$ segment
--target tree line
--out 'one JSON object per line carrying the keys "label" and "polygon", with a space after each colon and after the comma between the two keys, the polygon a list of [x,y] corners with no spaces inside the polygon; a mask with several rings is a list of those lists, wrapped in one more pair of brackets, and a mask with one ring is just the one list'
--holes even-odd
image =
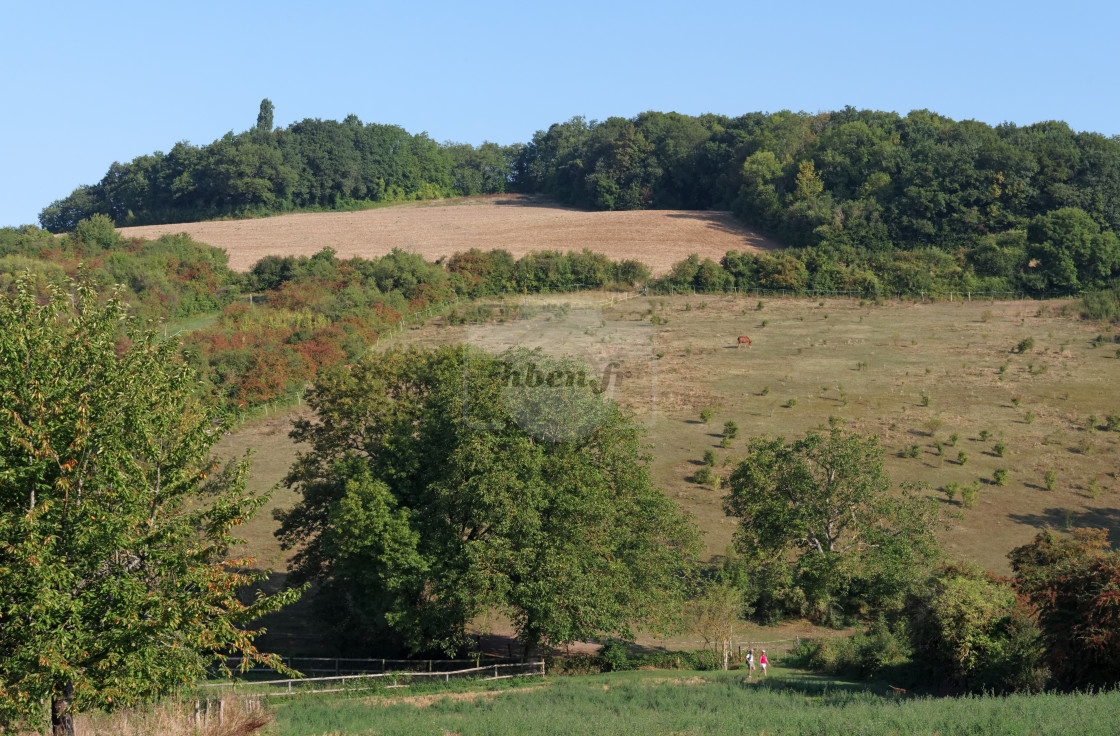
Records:
{"label": "tree line", "polygon": [[935,248],[948,251],[977,248],[995,235],[1028,231],[1041,215],[1076,209],[1087,227],[1113,232],[1120,228],[1120,141],[1096,133],[1075,131],[1059,120],[1024,126],[953,120],[923,109],[905,115],[852,108],[816,114],[788,112],[693,116],[655,112],[591,122],[579,116],[537,132],[528,143],[508,146],[438,143],[395,126],[365,124],[352,115],[341,122],[310,119],[274,129],[272,103],[264,99],[254,128],[200,147],[178,142],[172,149],[113,164],[101,182],[80,188],[42,210],[40,224],[53,232],[66,231],[93,214],[102,213],[121,225],[316,208],[337,209],[405,199],[513,191],[547,194],[570,205],[603,210],[655,208],[724,209],[793,247],[863,248],[874,252]]}
{"label": "tree line", "polygon": [[168,152],[156,151],[124,163],[114,162],[100,182],[75,189],[71,194],[48,205],[38,217],[42,227],[52,232],[67,232],[96,213],[106,215],[118,226],[200,220],[223,216],[261,215],[303,209],[346,209],[386,202],[504,192],[510,189],[514,158],[518,149],[485,142],[479,146],[435,142],[424,133],[412,135],[398,126],[364,123],[352,114],[340,122],[308,118],[283,128],[273,128],[273,104],[264,99],[254,128],[234,135],[232,131],[210,144],[199,146],[179,141]]}

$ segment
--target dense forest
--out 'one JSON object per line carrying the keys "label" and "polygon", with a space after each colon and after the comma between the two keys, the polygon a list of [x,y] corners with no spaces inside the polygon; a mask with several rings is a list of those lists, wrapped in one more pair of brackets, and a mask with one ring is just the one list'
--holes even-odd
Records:
{"label": "dense forest", "polygon": [[309,119],[274,129],[272,102],[263,100],[255,127],[200,147],[181,142],[169,150],[114,164],[98,184],[81,187],[43,210],[40,224],[57,233],[98,212],[122,225],[304,208],[338,208],[385,201],[518,190],[548,194],[567,204],[596,209],[680,208],[732,210],[745,222],[773,233],[789,245],[854,244],[874,249],[966,246],[985,234],[1025,227],[1033,217],[1063,208],[1078,208],[1110,231],[1120,228],[1120,139],[1073,131],[1062,121],[1022,126],[950,120],[923,109],[906,115],[849,108],[828,113],[753,113],[737,117],[648,112],[629,119],[614,117],[598,122],[576,117],[538,132],[528,144],[508,146],[437,143],[424,134],[411,135],[397,126],[364,124],[353,115],[340,122]]}
{"label": "dense forest", "polygon": [[239,134],[230,133],[205,146],[177,143],[169,151],[140,156],[126,164],[114,163],[98,184],[79,187],[68,196],[49,205],[40,213],[40,225],[53,232],[66,232],[95,213],[109,216],[117,225],[194,221],[223,216],[256,215],[303,209],[342,209],[366,206],[373,203],[502,192],[509,188],[517,147],[505,148],[488,142],[478,146],[436,143],[425,134],[412,135],[398,126],[365,124],[352,114],[341,122],[307,119],[283,128],[273,128],[273,104],[267,99],[262,101],[255,127]]}

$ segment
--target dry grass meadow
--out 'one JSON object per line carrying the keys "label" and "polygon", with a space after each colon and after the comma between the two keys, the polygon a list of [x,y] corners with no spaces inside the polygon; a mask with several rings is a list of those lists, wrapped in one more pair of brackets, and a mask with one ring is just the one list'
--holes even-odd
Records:
{"label": "dry grass meadow", "polygon": [[[575,295],[522,298],[522,318],[446,327],[439,318],[394,338],[389,344],[434,345],[465,342],[496,350],[516,344],[585,356],[597,374],[614,361],[610,395],[631,407],[647,427],[654,479],[704,529],[707,555],[718,558],[731,541],[735,523],[721,512],[721,490],[692,480],[706,449],[718,454],[717,471],[726,476],[751,435],[771,434],[793,438],[838,416],[852,429],[881,435],[887,472],[895,482],[925,481],[942,504],[948,526],[941,535],[949,555],[970,559],[995,572],[1007,572],[1006,554],[1046,527],[1106,526],[1120,543],[1120,433],[1103,429],[1107,414],[1120,414],[1120,360],[1114,343],[1096,347],[1091,340],[1107,329],[1066,315],[1069,302],[871,302],[719,296],[638,297],[616,302],[617,295],[587,293]],[[289,409],[246,425],[221,443],[226,452],[256,451],[251,483],[260,490],[276,484],[296,454],[285,434],[293,415],[306,407]],[[285,557],[270,536],[274,523],[267,508],[247,529],[251,551],[273,567],[282,568]],[[972,509],[947,499],[943,489],[952,482],[979,485],[978,503]],[[720,447],[722,425],[729,419],[739,424],[739,436],[728,449]],[[302,640],[302,625],[295,621],[274,629],[282,639]],[[271,504],[283,506],[295,501],[289,490],[279,489]],[[1034,349],[1024,354],[1011,352],[1026,336],[1034,338]],[[736,337],[750,335],[754,347],[737,349]],[[995,483],[997,468],[1008,470],[1005,485]],[[700,411],[715,408],[709,424],[700,422]]]}
{"label": "dry grass meadow", "polygon": [[186,232],[199,241],[227,250],[232,269],[245,272],[264,255],[309,256],[328,246],[336,250],[340,258],[382,256],[396,248],[421,254],[430,262],[473,248],[485,250],[506,249],[516,257],[538,250],[578,251],[585,248],[608,255],[614,260],[633,259],[648,264],[656,276],[665,273],[671,265],[692,253],[717,260],[730,250],[744,251],[776,248],[777,244],[740,225],[728,212],[669,211],[593,212],[563,207],[536,198],[510,194],[411,203],[354,212],[288,214],[265,218],[122,228],[120,232],[127,237],[155,238],[167,233]]}

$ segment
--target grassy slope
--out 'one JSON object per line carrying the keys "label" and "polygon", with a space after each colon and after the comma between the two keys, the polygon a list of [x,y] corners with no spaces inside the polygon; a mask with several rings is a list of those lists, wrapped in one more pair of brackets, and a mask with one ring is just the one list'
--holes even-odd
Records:
{"label": "grassy slope", "polygon": [[[649,427],[654,479],[704,528],[708,555],[720,555],[730,542],[735,525],[721,511],[721,491],[690,481],[706,448],[731,463],[751,436],[768,433],[794,437],[836,415],[844,417],[853,428],[882,435],[888,473],[896,481],[925,481],[937,489],[954,480],[964,484],[981,480],[980,503],[974,510],[943,502],[951,526],[941,535],[949,554],[974,560],[994,571],[1006,571],[1006,553],[1047,526],[1100,525],[1120,533],[1120,434],[1085,430],[1087,416],[1120,413],[1120,397],[1111,388],[1120,376],[1115,346],[1092,347],[1090,342],[1103,328],[1056,314],[1063,304],[1030,302],[863,305],[851,300],[772,299],[757,310],[758,298],[704,297],[640,298],[604,306],[604,294],[530,299],[531,303],[568,303],[571,312],[544,311],[528,322],[451,327],[434,324],[407,333],[394,342],[427,345],[463,341],[494,349],[513,344],[543,345],[552,350],[590,355],[595,361],[619,355],[625,374],[615,396],[631,405]],[[256,451],[251,485],[263,491],[280,479],[296,452],[285,435],[294,409],[248,424],[221,443],[223,452]],[[245,530],[250,549],[268,566],[282,567],[285,557],[270,534],[275,524],[267,508]],[[272,622],[287,643],[313,627],[303,608]],[[721,426],[729,419],[740,425],[739,437],[730,449],[717,448]],[[1009,351],[1026,336],[1034,336],[1035,351],[1023,356]],[[932,444],[959,433],[958,443],[939,458]],[[995,467],[1009,468],[1009,482],[1003,488],[989,483]],[[272,503],[281,507],[295,501],[289,490],[279,490]],[[699,423],[700,408],[719,406],[710,424]],[[1044,474],[1052,468],[1057,476],[1055,491],[1044,490]],[[736,350],[736,336],[750,334],[755,346]],[[1008,445],[1005,458],[994,456],[996,438]],[[907,445],[919,445],[919,458],[901,457]],[[667,644],[695,647],[690,636]],[[1095,499],[1088,490],[1093,480],[1101,490]],[[992,432],[993,440],[981,441],[980,430]],[[969,456],[963,465],[956,460],[961,450]],[[663,324],[650,325],[650,310]]]}

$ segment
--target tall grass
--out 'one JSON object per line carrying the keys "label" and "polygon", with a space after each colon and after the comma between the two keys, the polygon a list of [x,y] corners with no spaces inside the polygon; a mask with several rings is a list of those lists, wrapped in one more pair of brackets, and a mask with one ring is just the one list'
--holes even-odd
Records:
{"label": "tall grass", "polygon": [[767,680],[747,682],[744,673],[632,672],[548,680],[541,684],[466,698],[389,703],[372,699],[323,701],[303,698],[277,705],[274,733],[278,736],[317,736],[324,734],[476,735],[515,736],[594,733],[606,736],[640,734],[864,734],[871,736],[891,734],[1115,734],[1120,693],[994,697],[930,698],[898,696],[885,686],[855,685],[778,671]]}

